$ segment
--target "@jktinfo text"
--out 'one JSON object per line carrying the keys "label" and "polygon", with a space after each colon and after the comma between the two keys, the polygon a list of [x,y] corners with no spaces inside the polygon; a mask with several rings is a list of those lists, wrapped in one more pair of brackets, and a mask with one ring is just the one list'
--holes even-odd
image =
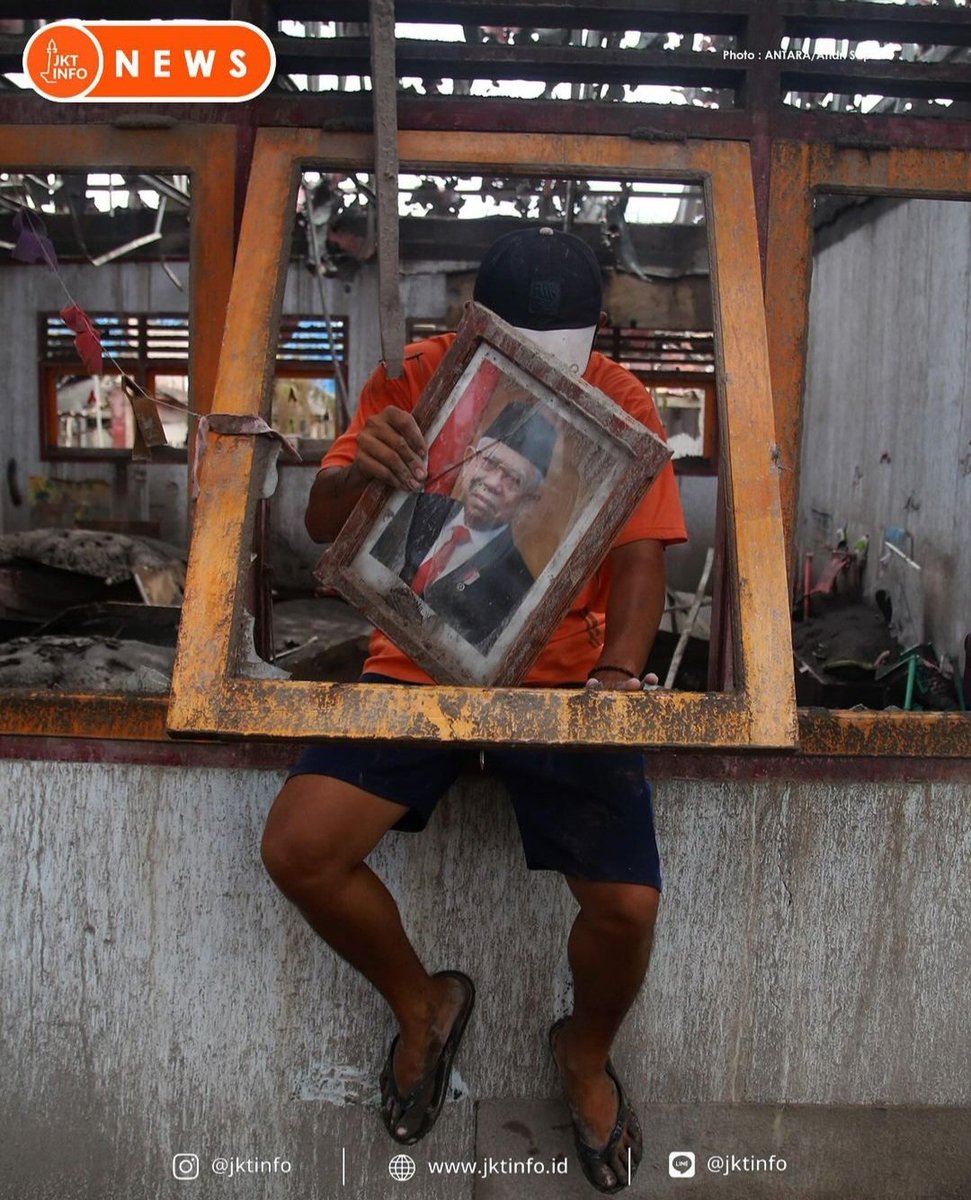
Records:
{"label": "@jktinfo text", "polygon": [[[262,1158],[247,1156],[217,1156],[209,1160],[204,1160],[201,1165],[204,1172],[207,1168],[211,1174],[229,1179],[239,1176],[275,1174],[291,1174],[292,1164],[288,1159],[278,1156],[271,1158]],[[199,1178],[200,1172],[200,1157],[197,1153],[179,1152],[172,1156],[172,1174],[176,1180],[187,1181]]]}
{"label": "@jktinfo text", "polygon": [[696,1155],[694,1151],[680,1150],[669,1153],[669,1175],[673,1178],[694,1178],[698,1169],[699,1157],[708,1173],[726,1176],[733,1174],[782,1173],[788,1169],[788,1164],[785,1158],[772,1154],[768,1156],[725,1154]]}

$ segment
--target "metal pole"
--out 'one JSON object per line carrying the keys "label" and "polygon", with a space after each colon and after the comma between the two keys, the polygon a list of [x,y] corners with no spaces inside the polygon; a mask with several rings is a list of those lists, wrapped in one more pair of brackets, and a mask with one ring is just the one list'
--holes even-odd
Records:
{"label": "metal pole", "polygon": [[398,165],[397,132],[397,80],[395,64],[395,33],[394,0],[370,0],[371,67],[375,160],[380,321],[382,352],[388,377],[399,378],[403,371],[404,331],[400,297],[399,268]]}
{"label": "metal pole", "polygon": [[304,179],[303,184],[307,225],[310,248],[314,261],[315,273],[323,314],[325,319],[332,358],[334,362],[338,400],[344,416],[345,424],[349,422],[351,416],[347,399],[346,387],[341,367],[346,365],[346,339],[343,346],[344,352],[341,364],[334,360],[334,347],[335,343],[333,321],[323,277],[310,188]]}

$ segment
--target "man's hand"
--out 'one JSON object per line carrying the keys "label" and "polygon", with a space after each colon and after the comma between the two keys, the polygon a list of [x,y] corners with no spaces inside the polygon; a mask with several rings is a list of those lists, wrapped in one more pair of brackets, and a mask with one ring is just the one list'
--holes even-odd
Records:
{"label": "man's hand", "polygon": [[318,472],[311,490],[305,517],[307,531],[313,540],[320,543],[332,541],[337,535],[369,482],[376,480],[410,491],[420,490],[427,475],[427,449],[425,441],[411,414],[393,406],[388,406],[370,417],[359,433],[355,460],[350,466],[325,468]]}
{"label": "man's hand", "polygon": [[612,550],[608,558],[611,574],[611,590],[606,613],[605,636],[599,662],[593,669],[586,686],[595,690],[603,689],[636,692],[657,683],[657,676],[649,675],[642,680],[638,675],[649,655],[665,604],[664,551],[662,542],[646,539],[625,544]]}
{"label": "man's hand", "polygon": [[626,692],[639,692],[658,686],[658,676],[650,672],[642,678],[635,676],[631,676],[627,672],[607,667],[596,669],[586,683],[585,688],[592,691],[609,690],[614,690]]}
{"label": "man's hand", "polygon": [[411,414],[390,405],[370,417],[359,433],[354,468],[368,479],[376,479],[392,486],[412,491],[420,490],[427,476],[427,448],[425,440]]}

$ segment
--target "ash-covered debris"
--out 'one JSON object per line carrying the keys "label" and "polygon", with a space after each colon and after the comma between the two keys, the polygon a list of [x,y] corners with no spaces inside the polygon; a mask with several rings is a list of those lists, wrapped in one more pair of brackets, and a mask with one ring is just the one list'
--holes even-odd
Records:
{"label": "ash-covered debris", "polygon": [[114,532],[79,529],[48,528],[0,535],[0,564],[29,564],[69,571],[99,579],[110,586],[132,579],[135,571],[140,569],[155,570],[176,562],[185,563],[186,553],[183,549],[160,540]]}
{"label": "ash-covered debris", "polygon": [[813,615],[793,623],[793,646],[797,657],[811,663],[822,671],[838,670],[846,664],[857,664],[863,669],[872,669],[878,662],[898,654],[901,648],[889,627],[885,615],[872,603],[835,596],[812,595]]}
{"label": "ash-covered debris", "polygon": [[33,636],[56,635],[60,636],[96,638],[101,637],[175,648],[181,615],[181,607],[149,605],[142,603],[122,603],[106,602],[83,605],[64,609],[40,626],[30,631]]}
{"label": "ash-covered debris", "polygon": [[849,708],[859,704],[874,710],[902,702],[903,694],[896,689],[890,692],[885,684],[877,679],[878,665],[898,655],[900,649],[883,615],[873,604],[832,595],[812,596],[812,616],[794,622],[792,630],[796,672],[795,678],[797,703],[809,707]]}
{"label": "ash-covered debris", "polygon": [[46,636],[19,638],[0,644],[0,689],[50,690],[77,693],[90,692],[121,692],[166,693],[169,689],[175,649],[136,641],[99,637]]}
{"label": "ash-covered debris", "polygon": [[357,680],[367,654],[369,636],[374,627],[365,618],[341,600],[329,598],[306,598],[277,602],[273,609],[273,620],[276,662],[295,679],[345,682]]}
{"label": "ash-covered debris", "polygon": [[871,603],[813,594],[813,615],[793,624],[793,643],[796,665],[796,694],[799,705],[839,708],[863,707],[876,710],[895,708],[949,711],[962,706],[953,665],[939,658],[929,642],[902,648],[891,630],[885,613]]}

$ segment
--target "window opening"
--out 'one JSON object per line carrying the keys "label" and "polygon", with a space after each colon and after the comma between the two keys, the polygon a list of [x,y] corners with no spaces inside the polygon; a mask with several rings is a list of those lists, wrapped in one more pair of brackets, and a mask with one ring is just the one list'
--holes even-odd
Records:
{"label": "window opening", "polygon": [[[849,707],[800,708],[800,745],[810,754],[966,757],[971,747],[971,724],[963,711],[933,707],[934,678],[943,656],[964,658],[952,670],[961,677],[967,666],[962,595],[955,602],[948,588],[966,572],[960,516],[968,507],[962,497],[967,393],[967,297],[953,275],[967,268],[967,162],[961,152],[890,147],[875,154],[844,147],[778,142],[774,145],[766,270],[766,306],[776,408],[777,456],[790,568],[790,598],[796,624],[802,621],[806,593],[809,613],[829,600],[816,591],[855,591],[875,603],[878,571],[921,583],[914,593],[926,600],[924,639],[930,637],[935,655],[907,653],[926,644],[907,641],[902,662],[860,654],[866,669],[839,681],[870,693],[855,696]],[[818,638],[803,647],[800,694],[805,698],[820,664],[839,662],[851,673],[854,659]],[[928,706],[919,711],[921,674],[926,672]],[[891,682],[897,690],[875,700],[889,707],[868,707]],[[918,596],[908,591],[902,607],[915,607]],[[949,220],[948,239],[936,239]]]}
{"label": "window opening", "polygon": [[346,366],[348,354],[348,321],[346,317],[297,316],[286,314],[281,317],[270,419],[270,423],[287,437],[295,439],[300,456],[305,463],[316,465],[321,455],[342,431],[346,422],[343,395],[346,390]]}
{"label": "window opening", "polygon": [[[794,734],[788,661],[781,677],[778,647],[787,642],[765,601],[778,582],[778,504],[772,458],[750,435],[770,425],[767,362],[757,324],[762,319],[753,198],[738,182],[750,178],[747,148],[738,144],[625,145],[621,155],[612,139],[579,139],[576,152],[590,180],[615,180],[619,200],[628,186],[645,181],[672,192],[677,184],[702,185],[708,222],[703,251],[717,251],[720,292],[709,299],[719,313],[707,327],[688,320],[642,322],[654,328],[715,330],[725,443],[725,469],[721,474],[732,559],[746,578],[759,578],[759,589],[726,592],[736,668],[734,690],[699,694],[671,690],[613,715],[618,697],[604,694],[602,710],[576,715],[573,695],[545,689],[371,688],[291,678],[282,663],[257,652],[253,596],[267,593],[250,572],[250,539],[264,523],[260,498],[270,498],[270,538],[297,528],[307,497],[280,493],[283,482],[303,473],[273,471],[276,449],[267,440],[211,434],[205,460],[169,721],[172,732],[244,732],[252,736],[447,737],[467,741],[520,740],[553,743],[679,742],[792,745]],[[332,268],[319,272],[331,310],[339,312],[340,288],[371,271],[365,173],[369,146],[355,137],[297,130],[260,135],[234,278],[271,278],[290,241],[301,188],[311,171],[330,176],[329,189],[354,192],[348,203],[337,199],[315,228]],[[547,140],[537,135],[467,137],[402,132],[401,171],[411,198],[425,177],[447,180],[494,176],[501,160],[503,177],[561,179],[562,167],[535,167],[547,161]],[[215,407],[226,414],[259,412],[266,385],[252,372],[253,363],[266,364],[275,331],[265,312],[279,312],[287,281],[286,270],[276,278],[276,295],[253,306],[240,291],[233,300],[227,339],[236,351],[222,360]],[[482,229],[479,253],[469,253],[478,221],[461,216],[415,217],[438,266],[459,249],[468,289],[483,249],[513,222],[544,217],[492,216],[500,228]],[[415,316],[439,319],[462,302],[462,286],[413,277],[406,235],[402,239],[402,280]],[[644,277],[614,269],[627,285],[670,278],[670,263],[653,262],[651,271],[637,252]],[[354,357],[349,362],[349,395],[354,398],[373,363]],[[613,256],[631,245],[598,222],[592,232]],[[375,347],[366,320],[351,303],[356,347]],[[568,177],[559,202],[554,188],[548,198],[560,220],[571,211]],[[439,292],[434,307],[420,290],[433,284]],[[641,325],[622,316],[614,322],[625,328]],[[671,223],[654,236],[671,240]],[[636,251],[639,233],[627,228]],[[772,632],[772,651],[761,641]]]}
{"label": "window opening", "polygon": [[[131,461],[131,421],[117,394],[122,375],[166,400],[177,418],[169,440],[186,442],[187,414],[202,412],[211,400],[231,269],[235,136],[225,128],[129,132],[104,128],[6,126],[0,135],[0,160],[16,167],[0,173],[0,285],[7,296],[7,335],[3,355],[9,397],[0,418],[8,485],[3,491],[0,558],[0,727],[10,733],[136,738],[161,738],[180,610],[188,536],[185,449],[169,449],[151,464]],[[69,330],[60,313],[77,305]],[[94,331],[99,335],[102,365],[96,366]],[[33,241],[20,242],[25,227]]]}
{"label": "window opening", "polygon": [[[667,180],[570,178],[403,171],[398,179],[403,313],[411,344],[455,330],[471,294],[479,260],[496,237],[522,225],[568,227],[594,249],[602,268],[607,322],[596,338],[595,350],[629,368],[653,392],[662,420],[669,418],[675,456],[705,462],[707,476],[686,483],[691,517],[690,549],[674,545],[667,553],[668,602],[650,661],[641,666],[665,679],[683,633],[687,634],[675,685],[681,690],[708,690],[711,581],[687,627],[706,552],[714,543],[717,484],[713,446],[716,400],[714,340],[703,192],[700,186]],[[273,593],[271,612],[254,612],[254,632],[260,660],[285,668],[293,678],[345,681],[356,679],[367,656],[368,614],[352,609],[337,595],[324,594],[311,574],[323,550],[303,534],[303,513],[311,481],[283,471],[268,505],[267,534],[261,569],[269,574],[255,594]],[[304,165],[299,176],[294,259],[315,249],[299,239],[313,214],[323,308],[346,307],[360,335],[361,355],[351,364],[347,402],[351,413],[380,355],[375,289],[373,182],[367,174],[329,172]],[[276,380],[272,423],[285,434],[298,400]],[[307,274],[291,259],[287,287],[308,289]],[[332,390],[329,403],[336,409],[339,399]],[[329,445],[321,444],[318,464]]]}
{"label": "window opening", "polygon": [[956,712],[966,707],[963,681],[971,623],[966,602],[971,580],[971,555],[964,536],[971,497],[971,427],[966,400],[971,377],[967,353],[971,332],[967,280],[971,265],[969,202],[824,193],[816,193],[799,498],[793,627],[797,696],[801,705],[848,709]]}
{"label": "window opening", "polygon": [[[156,400],[168,446],[184,457],[189,431],[188,391],[189,321],[185,315],[169,313],[124,315],[94,311],[89,313],[99,332],[105,354],[120,370],[95,377],[85,373],[74,343],[74,335],[57,312],[40,314],[40,387],[45,457],[111,457],[114,451],[127,458],[134,443],[134,416],[122,389],[123,375]],[[289,313],[281,320],[272,405],[272,425],[296,441],[304,459],[313,463],[343,428],[336,378],[347,358],[347,319],[335,318],[329,324],[316,317]],[[153,462],[176,457],[156,448]]]}

